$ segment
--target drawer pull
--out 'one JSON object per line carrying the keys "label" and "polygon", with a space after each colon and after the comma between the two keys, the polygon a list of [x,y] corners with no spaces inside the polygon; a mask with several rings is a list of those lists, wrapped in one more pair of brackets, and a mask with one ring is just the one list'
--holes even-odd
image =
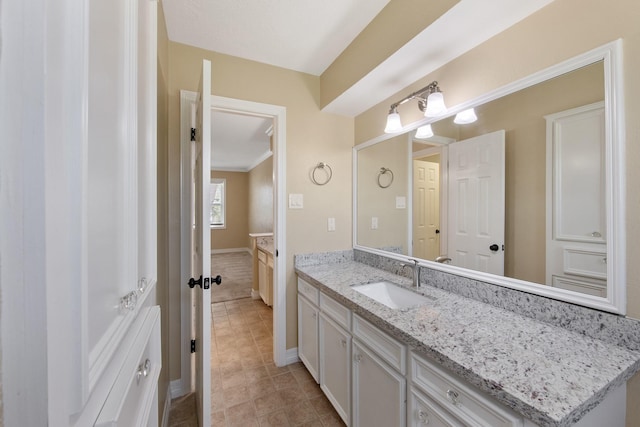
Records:
{"label": "drawer pull", "polygon": [[133,311],[136,307],[137,303],[138,295],[137,291],[132,291],[120,299],[120,308],[123,310]]}
{"label": "drawer pull", "polygon": [[427,413],[421,410],[418,413],[418,418],[421,424],[428,425],[429,423],[429,418]]}
{"label": "drawer pull", "polygon": [[136,381],[138,385],[142,377],[146,377],[150,374],[151,363],[149,359],[146,359],[144,363],[139,365],[137,370],[136,373]]}
{"label": "drawer pull", "polygon": [[454,405],[458,405],[459,402],[458,401],[459,395],[457,391],[449,389],[446,393],[447,396],[451,401]]}

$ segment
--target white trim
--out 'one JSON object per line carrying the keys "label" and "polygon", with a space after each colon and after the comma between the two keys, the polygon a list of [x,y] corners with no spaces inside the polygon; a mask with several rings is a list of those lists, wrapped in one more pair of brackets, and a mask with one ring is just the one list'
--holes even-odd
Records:
{"label": "white trim", "polygon": [[217,96],[211,96],[212,109],[218,111],[249,114],[261,117],[269,117],[273,119],[274,135],[274,193],[275,197],[274,206],[274,225],[275,247],[279,253],[274,262],[274,296],[273,315],[274,361],[277,366],[284,366],[286,362],[286,241],[286,199],[285,195],[286,183],[286,108],[281,106],[260,103]]}
{"label": "white trim", "polygon": [[[286,225],[286,107],[215,96],[211,96],[212,110],[241,113],[273,118],[274,140],[274,227],[275,247],[279,251],[274,263],[274,300],[273,311],[274,361],[277,366],[283,366],[287,363],[286,338]],[[190,146],[190,104],[195,102],[196,96],[194,92],[180,90],[181,111],[180,132],[181,138],[182,180],[182,193],[190,190],[190,165],[185,164]],[[183,379],[190,378],[190,358],[187,351],[190,338],[190,321],[187,317],[190,293],[185,292],[189,289],[185,285],[182,290],[181,307],[181,344],[183,349],[181,353],[181,375]],[[189,233],[191,233],[191,217],[187,221],[181,220],[181,271],[190,272],[190,252]],[[181,213],[190,212],[188,201],[181,197]],[[188,277],[189,272],[181,275],[181,277]]]}
{"label": "white trim", "polygon": [[168,385],[167,387],[164,405],[163,408],[162,416],[161,421],[160,423],[161,427],[168,427],[169,420],[169,416],[172,397],[171,392],[171,385]]}
{"label": "white trim", "polygon": [[526,292],[622,315],[626,314],[626,289],[625,182],[626,171],[624,154],[625,148],[625,126],[623,89],[622,40],[616,40],[490,92],[479,97],[450,108],[444,117],[424,119],[405,126],[401,132],[379,136],[354,147],[353,164],[353,236],[354,248],[404,261],[408,257],[357,245],[357,151],[361,149],[394,137],[423,125],[455,115],[459,112],[505,96],[527,87],[550,79],[604,59],[606,120],[606,136],[607,234],[610,238],[607,247],[607,297],[603,298],[506,277],[469,270],[449,265],[423,260],[422,265],[429,268]]}
{"label": "white trim", "polygon": [[285,365],[288,365],[296,363],[301,361],[298,354],[298,349],[299,348],[296,347],[289,349],[286,350],[286,361]]}
{"label": "white trim", "polygon": [[174,399],[185,395],[191,392],[188,382],[186,384],[182,378],[175,380],[171,381],[169,385],[169,389],[168,393],[170,397],[170,399]]}
{"label": "white trim", "polygon": [[180,281],[179,285],[181,298],[181,329],[180,350],[181,366],[181,380],[188,385],[190,391],[193,391],[191,380],[191,354],[187,351],[190,347],[192,321],[189,317],[192,293],[187,286],[183,286],[191,275],[191,246],[192,220],[190,195],[192,182],[190,158],[191,144],[190,140],[191,118],[191,105],[196,103],[198,93],[180,90],[180,149],[181,157],[180,226],[180,252],[181,256],[180,273]]}
{"label": "white trim", "polygon": [[212,249],[211,251],[211,255],[226,253],[246,252],[250,254],[252,254],[252,252],[250,248],[246,247],[244,248],[237,248],[217,249]]}

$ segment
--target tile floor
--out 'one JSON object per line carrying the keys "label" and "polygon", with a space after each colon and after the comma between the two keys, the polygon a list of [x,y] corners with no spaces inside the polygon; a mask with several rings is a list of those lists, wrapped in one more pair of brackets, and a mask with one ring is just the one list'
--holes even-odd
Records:
{"label": "tile floor", "polygon": [[[293,426],[345,426],[311,376],[301,363],[279,368],[272,361],[272,310],[261,301],[247,298],[212,305],[212,347],[211,351],[212,411],[212,426],[230,427],[239,426],[276,426],[280,427]],[[189,417],[195,411],[193,399],[184,399],[172,402],[170,427],[192,427],[193,419]],[[177,407],[186,405],[186,410]]]}

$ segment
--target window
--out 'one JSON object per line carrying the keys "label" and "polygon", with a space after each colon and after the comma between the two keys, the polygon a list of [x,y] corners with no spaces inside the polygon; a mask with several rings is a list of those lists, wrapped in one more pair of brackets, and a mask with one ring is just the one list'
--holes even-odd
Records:
{"label": "window", "polygon": [[226,204],[225,193],[226,179],[212,179],[210,185],[210,198],[211,202],[210,211],[210,228],[225,228],[225,218]]}

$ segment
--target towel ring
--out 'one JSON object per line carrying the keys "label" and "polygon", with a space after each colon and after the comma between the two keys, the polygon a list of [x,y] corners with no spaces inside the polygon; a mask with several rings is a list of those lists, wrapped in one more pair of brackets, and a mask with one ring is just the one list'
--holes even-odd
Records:
{"label": "towel ring", "polygon": [[[383,167],[381,167],[377,177],[377,180],[379,187],[383,188],[387,188],[392,184],[394,179],[394,175],[392,171],[390,169]],[[387,174],[388,172],[390,175],[390,179],[388,183],[389,184],[383,185],[381,182],[381,178],[382,176]]]}
{"label": "towel ring", "polygon": [[[327,163],[323,162],[319,162],[313,169],[311,175],[311,179],[314,184],[319,185],[325,185],[331,180],[332,176],[332,169]],[[321,170],[325,171],[325,175],[324,180],[316,177],[316,171]]]}

